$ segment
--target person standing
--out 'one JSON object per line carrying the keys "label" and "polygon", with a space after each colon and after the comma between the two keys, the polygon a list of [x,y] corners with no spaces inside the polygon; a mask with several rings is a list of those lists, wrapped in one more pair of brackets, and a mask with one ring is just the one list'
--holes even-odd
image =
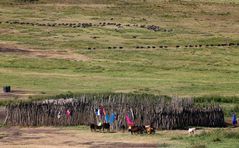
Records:
{"label": "person standing", "polygon": [[237,122],[236,113],[233,113],[232,119],[232,123],[235,128],[237,124]]}

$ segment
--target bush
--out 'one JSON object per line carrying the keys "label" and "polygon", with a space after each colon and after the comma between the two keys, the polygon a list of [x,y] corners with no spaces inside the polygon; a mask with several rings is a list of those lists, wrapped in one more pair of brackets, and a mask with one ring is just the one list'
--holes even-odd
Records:
{"label": "bush", "polygon": [[200,97],[195,97],[193,98],[194,102],[199,103],[206,103],[210,102],[211,104],[211,102],[218,103],[239,103],[239,97],[235,96],[226,96],[228,97],[224,96],[204,96]]}

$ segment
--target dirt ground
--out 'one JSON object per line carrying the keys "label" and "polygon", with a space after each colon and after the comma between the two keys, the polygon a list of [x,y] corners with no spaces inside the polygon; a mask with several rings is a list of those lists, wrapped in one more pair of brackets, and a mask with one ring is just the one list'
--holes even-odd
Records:
{"label": "dirt ground", "polygon": [[39,94],[39,92],[30,91],[22,90],[18,90],[14,88],[14,90],[10,90],[12,91],[8,93],[0,92],[0,100],[15,99],[20,99],[18,98],[24,99],[30,97],[28,96],[33,96]]}
{"label": "dirt ground", "polygon": [[[37,128],[29,128],[12,127],[8,128],[0,128],[0,145],[6,148],[10,148],[32,147],[51,147],[49,148],[56,147],[158,147],[163,146],[161,147],[167,146],[172,144],[165,138],[164,138],[157,133],[154,135],[131,135],[127,132],[109,133],[89,132],[91,131],[86,127],[82,127],[78,129],[72,127],[66,128],[41,127]],[[175,132],[179,132],[184,135],[185,131],[173,131]]]}
{"label": "dirt ground", "polygon": [[61,59],[75,61],[86,61],[90,60],[89,57],[86,56],[81,54],[77,54],[72,51],[74,50],[69,49],[64,50],[66,51],[51,51],[39,50],[35,50],[23,48],[13,45],[0,44],[0,53],[10,54],[10,53],[27,56],[28,57],[39,57],[44,58]]}

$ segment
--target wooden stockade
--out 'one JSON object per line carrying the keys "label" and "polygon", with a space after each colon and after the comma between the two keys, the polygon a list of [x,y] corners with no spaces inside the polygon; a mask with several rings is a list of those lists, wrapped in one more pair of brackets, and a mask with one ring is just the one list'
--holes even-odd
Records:
{"label": "wooden stockade", "polygon": [[[184,129],[193,126],[220,127],[224,127],[224,114],[222,110],[219,106],[209,105],[206,107],[201,107],[194,105],[193,101],[189,99],[172,99],[167,97],[163,97],[150,95],[117,94],[89,94],[87,95],[81,95],[70,98],[52,99],[43,101],[23,102],[16,104],[11,104],[6,107],[7,109],[6,125],[33,126],[55,126],[78,125],[89,125],[89,123],[96,123],[95,109],[102,105],[109,114],[113,112],[118,114],[117,126],[119,127],[123,125],[127,126],[125,119],[125,115],[134,112],[132,117],[135,123],[139,125],[153,124],[156,128],[163,129]],[[67,119],[66,112],[68,108],[71,112],[71,116]]]}

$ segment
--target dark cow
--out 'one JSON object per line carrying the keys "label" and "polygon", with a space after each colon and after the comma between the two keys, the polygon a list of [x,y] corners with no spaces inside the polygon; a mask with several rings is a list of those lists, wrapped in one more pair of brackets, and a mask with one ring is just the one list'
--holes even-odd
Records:
{"label": "dark cow", "polygon": [[131,131],[132,136],[134,134],[143,134],[145,130],[144,126],[130,126],[128,130],[130,133]]}
{"label": "dark cow", "polygon": [[101,133],[102,127],[102,125],[100,126],[97,125],[92,123],[91,125],[90,123],[90,128],[92,132],[95,131],[95,133],[98,129]]}
{"label": "dark cow", "polygon": [[96,132],[97,131],[101,132],[103,129],[103,133],[106,128],[107,132],[110,132],[110,124],[108,123],[104,123],[101,125],[100,126],[92,123],[91,125],[90,123],[90,128],[92,132],[95,131]]}
{"label": "dark cow", "polygon": [[157,130],[151,125],[148,125],[144,126],[144,127],[147,134],[155,134],[155,130]]}
{"label": "dark cow", "polygon": [[108,123],[103,123],[102,127],[103,129],[103,133],[106,128],[107,132],[110,132],[110,124]]}

